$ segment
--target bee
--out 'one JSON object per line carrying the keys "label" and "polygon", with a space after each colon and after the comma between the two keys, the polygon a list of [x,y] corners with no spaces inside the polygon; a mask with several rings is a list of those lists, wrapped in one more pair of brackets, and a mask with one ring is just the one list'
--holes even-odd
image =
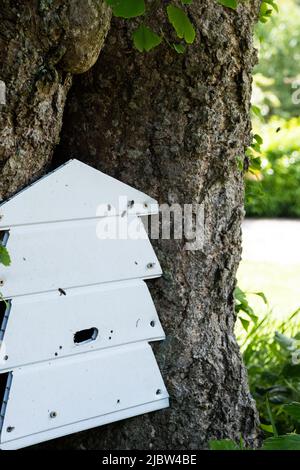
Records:
{"label": "bee", "polygon": [[65,295],[67,295],[64,289],[60,288],[58,288],[58,290],[60,294],[61,295],[67,296]]}

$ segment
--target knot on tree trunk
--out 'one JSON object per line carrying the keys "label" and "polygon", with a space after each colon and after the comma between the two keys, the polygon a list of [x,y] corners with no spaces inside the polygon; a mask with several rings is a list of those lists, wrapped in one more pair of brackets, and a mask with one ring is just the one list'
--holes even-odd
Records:
{"label": "knot on tree trunk", "polygon": [[95,64],[103,45],[107,33],[109,29],[111,14],[111,10],[103,0],[90,0],[83,2],[80,0],[73,0],[69,5],[69,28],[64,46],[66,51],[59,65],[63,71],[79,74],[85,72]]}
{"label": "knot on tree trunk", "polygon": [[0,114],[0,201],[5,199],[44,173],[51,161],[54,149],[59,140],[66,97],[72,82],[72,75],[87,71],[96,62],[110,25],[111,11],[103,0],[45,0],[22,2],[11,0],[2,0],[0,11],[1,33],[0,37],[1,91]]}

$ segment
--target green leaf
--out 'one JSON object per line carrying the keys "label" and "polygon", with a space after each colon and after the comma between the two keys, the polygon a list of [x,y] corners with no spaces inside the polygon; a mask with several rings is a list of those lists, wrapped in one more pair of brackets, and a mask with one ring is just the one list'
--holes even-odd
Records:
{"label": "green leaf", "polygon": [[261,117],[262,116],[261,111],[261,110],[258,106],[252,105],[251,107],[251,111],[254,112],[252,113],[259,117]]}
{"label": "green leaf", "polygon": [[296,402],[291,402],[291,403],[284,405],[283,406],[284,411],[290,416],[291,416],[297,420],[300,421],[300,403]]}
{"label": "green leaf", "polygon": [[139,16],[145,13],[145,4],[144,0],[105,0],[108,5],[111,6],[114,16],[118,17],[127,18],[131,18]]}
{"label": "green leaf", "polygon": [[277,405],[282,405],[287,402],[287,397],[285,395],[281,395],[280,394],[276,395],[269,395],[269,399],[270,403]]}
{"label": "green leaf", "polygon": [[262,429],[267,432],[273,434],[273,427],[272,425],[260,424],[261,429]]}
{"label": "green leaf", "polygon": [[[244,292],[237,286],[234,291],[235,305],[235,310],[238,315],[240,312],[244,312],[254,323],[257,323],[258,319],[259,318],[255,315],[253,310],[249,304],[245,292]],[[242,319],[241,321],[244,327],[247,327],[246,323],[243,324]],[[249,321],[247,320],[243,319],[245,320],[243,321]]]}
{"label": "green leaf", "polygon": [[277,13],[279,13],[279,8],[277,4],[276,4],[274,0],[264,0],[264,3],[270,4]]}
{"label": "green leaf", "polygon": [[251,143],[251,148],[255,150],[256,152],[260,153],[261,149],[260,145],[257,143],[253,143],[252,145]]}
{"label": "green leaf", "polygon": [[185,51],[185,46],[181,44],[178,44],[174,43],[173,46],[175,50],[178,54],[183,54]]}
{"label": "green leaf", "polygon": [[210,450],[240,450],[239,446],[233,441],[228,439],[224,439],[222,440],[212,440],[209,442],[209,446]]}
{"label": "green leaf", "polygon": [[289,350],[293,349],[294,345],[294,340],[278,332],[275,332],[275,334],[274,338],[277,343],[280,344],[281,347],[287,350]]}
{"label": "green leaf", "polygon": [[282,372],[283,377],[288,378],[300,378],[300,365],[297,365],[287,364],[283,367]]}
{"label": "green leaf", "polygon": [[[261,5],[260,10],[259,20],[263,23],[266,23],[273,13],[273,10],[277,12],[278,14],[279,10],[278,5],[276,4],[274,0],[264,0]],[[271,6],[272,8],[268,7]]]}
{"label": "green leaf", "polygon": [[300,435],[296,434],[289,434],[287,435],[275,437],[271,437],[265,440],[263,445],[262,450],[300,450]]}
{"label": "green leaf", "polygon": [[232,9],[236,10],[238,5],[238,1],[236,0],[218,0],[218,2],[219,4]]}
{"label": "green leaf", "polygon": [[278,434],[274,418],[270,405],[268,397],[266,397],[266,407],[270,422],[271,422],[271,424],[274,436],[277,437],[278,437]]}
{"label": "green leaf", "polygon": [[234,295],[235,299],[242,303],[247,303],[247,300],[245,292],[243,291],[237,286],[234,291]]}
{"label": "green leaf", "polygon": [[263,144],[263,140],[261,136],[257,134],[256,133],[253,137],[259,145],[262,145]]}
{"label": "green leaf", "polygon": [[250,168],[253,170],[258,170],[258,172],[261,168],[261,161],[260,157],[252,157],[250,163]]}
{"label": "green leaf", "polygon": [[192,4],[193,0],[181,0],[181,3],[185,5],[189,5]]}
{"label": "green leaf", "polygon": [[262,292],[255,292],[254,294],[257,296],[261,297],[265,304],[266,305],[268,305],[268,301],[266,295]]}
{"label": "green leaf", "polygon": [[239,317],[239,319],[245,331],[247,332],[249,328],[250,323],[251,322],[241,317]]}
{"label": "green leaf", "polygon": [[145,51],[147,52],[159,45],[162,41],[162,38],[159,36],[149,28],[143,25],[141,25],[134,31],[132,35],[135,48],[139,50],[141,52]]}
{"label": "green leaf", "polygon": [[5,266],[9,266],[11,264],[11,260],[10,256],[6,247],[2,246],[0,246],[0,264],[3,264]]}
{"label": "green leaf", "polygon": [[265,15],[267,12],[269,8],[267,3],[266,2],[262,2],[261,5],[260,9],[260,13],[261,15]]}
{"label": "green leaf", "polygon": [[185,40],[189,44],[193,43],[195,39],[195,30],[187,15],[182,9],[177,7],[173,5],[169,5],[167,8],[168,19],[174,28],[176,32],[178,37]]}

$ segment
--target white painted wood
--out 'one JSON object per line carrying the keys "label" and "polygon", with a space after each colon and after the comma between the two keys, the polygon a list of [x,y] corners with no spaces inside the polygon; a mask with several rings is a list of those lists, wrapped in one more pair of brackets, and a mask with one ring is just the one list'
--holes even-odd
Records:
{"label": "white painted wood", "polygon": [[164,339],[164,333],[148,289],[144,281],[162,275],[161,269],[142,222],[141,218],[158,212],[157,202],[146,195],[76,160],[71,161],[35,183],[0,206],[0,231],[7,231],[1,241],[7,246],[12,260],[11,267],[0,267],[1,294],[9,301],[10,307],[5,313],[0,328],[0,373],[9,373],[0,414],[0,449],[16,449],[100,425],[167,407],[168,395],[149,342]]}
{"label": "white painted wood", "polygon": [[105,211],[109,215],[120,215],[125,211],[132,215],[146,215],[158,213],[158,206],[155,200],[143,193],[77,160],[71,160],[64,165],[39,180],[16,195],[6,202],[0,205],[0,229],[12,227],[18,225],[24,225],[68,220],[92,218],[103,216]]}
{"label": "white painted wood", "polygon": [[134,415],[168,406],[168,395],[150,346],[144,342],[88,354],[23,368],[13,372],[12,383],[1,435],[1,448],[18,448],[49,439]]}
{"label": "white painted wood", "polygon": [[28,436],[15,440],[8,441],[2,444],[0,442],[0,450],[15,450],[34,445],[39,443],[75,433],[118,421],[159,410],[169,407],[169,398],[163,398],[143,405],[135,406],[131,408],[122,410],[117,413],[112,412],[102,416],[88,419],[83,421],[66,425],[61,428],[56,428],[36,434]]}
{"label": "white painted wood", "polygon": [[[61,223],[56,223],[24,226],[11,229],[7,245],[12,261],[9,267],[0,267],[0,278],[3,282],[1,292],[5,298],[12,298],[16,296],[57,290],[131,279],[150,279],[161,275],[161,268],[141,221],[139,217],[128,217],[128,222],[132,232],[140,235],[141,239],[110,239],[100,240],[97,236],[97,224],[100,224],[95,220],[84,220]],[[114,218],[106,218],[112,222]],[[106,221],[102,220],[101,225]]]}
{"label": "white painted wood", "polygon": [[[5,372],[27,364],[50,360],[59,360],[64,357],[141,341],[150,341],[161,340],[165,338],[154,304],[146,284],[142,280],[107,284],[99,286],[66,290],[67,296],[61,295],[57,292],[38,295],[17,297],[12,301],[8,319],[4,334],[3,341],[4,348],[0,348],[0,371]],[[95,328],[99,331],[96,339],[81,343],[74,343],[75,332]]]}

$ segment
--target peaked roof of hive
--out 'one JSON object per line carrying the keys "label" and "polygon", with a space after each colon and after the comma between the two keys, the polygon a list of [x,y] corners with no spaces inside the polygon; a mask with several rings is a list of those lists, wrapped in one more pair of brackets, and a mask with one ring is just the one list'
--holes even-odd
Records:
{"label": "peaked roof of hive", "polygon": [[66,220],[85,219],[107,216],[121,215],[126,211],[132,215],[146,215],[158,213],[158,206],[156,201],[145,194],[73,158],[55,171],[48,174],[20,192],[7,201],[0,205],[0,228]]}

